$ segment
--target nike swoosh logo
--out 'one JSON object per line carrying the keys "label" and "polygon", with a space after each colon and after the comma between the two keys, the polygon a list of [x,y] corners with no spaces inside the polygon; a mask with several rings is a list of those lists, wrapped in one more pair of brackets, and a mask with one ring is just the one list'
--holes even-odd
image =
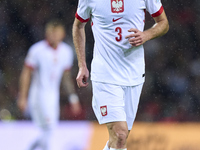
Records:
{"label": "nike swoosh logo", "polygon": [[119,17],[121,18],[114,19],[114,17],[112,21],[115,22],[121,19],[122,18],[124,17]]}

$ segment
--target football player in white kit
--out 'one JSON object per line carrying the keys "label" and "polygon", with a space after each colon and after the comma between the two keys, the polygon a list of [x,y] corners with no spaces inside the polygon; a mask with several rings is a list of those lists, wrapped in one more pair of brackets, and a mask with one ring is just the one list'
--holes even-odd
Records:
{"label": "football player in white kit", "polygon": [[80,113],[81,108],[78,96],[75,92],[74,87],[70,73],[70,70],[73,64],[73,51],[71,47],[67,44],[61,41],[65,38],[65,29],[63,24],[57,20],[53,20],[46,24],[45,31],[45,35],[46,39],[38,42],[31,46],[26,57],[24,66],[21,74],[20,81],[19,93],[18,106],[22,111],[29,109],[34,123],[36,123],[42,130],[42,135],[29,149],[32,150],[39,146],[43,150],[49,150],[49,142],[52,132],[52,130],[58,122],[59,118],[59,90],[62,77],[63,75],[64,84],[65,84],[69,94],[69,100],[71,105],[72,111],[75,114]]}
{"label": "football player in white kit", "polygon": [[[73,27],[73,38],[78,59],[79,72],[77,76],[77,83],[79,87],[86,87],[88,84],[87,80],[89,76],[89,73],[86,65],[85,56],[85,32],[84,28],[86,23],[90,18],[93,33],[95,41],[94,46],[94,53],[91,68],[91,77],[93,89],[93,99],[92,103],[95,114],[100,124],[106,124],[109,132],[109,140],[103,150],[126,150],[127,148],[126,141],[133,124],[137,110],[140,96],[145,76],[145,69],[143,44],[147,41],[163,35],[168,31],[169,27],[167,18],[160,0],[79,0],[78,6]],[[144,31],[145,19],[145,12],[148,11],[155,20],[155,24],[149,29]]]}

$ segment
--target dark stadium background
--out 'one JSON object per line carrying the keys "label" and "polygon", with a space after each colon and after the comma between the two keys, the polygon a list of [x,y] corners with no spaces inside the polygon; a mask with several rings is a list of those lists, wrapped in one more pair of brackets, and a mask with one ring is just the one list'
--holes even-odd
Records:
{"label": "dark stadium background", "polygon": [[[143,91],[136,120],[140,121],[155,122],[159,121],[170,122],[186,122],[190,121],[195,122],[200,120],[200,14],[200,0],[162,0],[165,10],[169,20],[170,28],[169,32],[161,38],[150,41],[145,44],[146,64],[146,80]],[[58,18],[65,22],[67,34],[65,41],[73,47],[71,31],[77,5],[77,1],[73,0],[61,0],[57,1],[53,0],[0,0],[0,104],[1,120],[6,118],[5,114],[10,114],[13,120],[19,120],[28,119],[19,112],[16,103],[18,92],[18,87],[19,77],[28,48],[34,43],[44,38],[43,34],[44,24],[49,20],[53,18]],[[95,120],[94,114],[91,107],[91,86],[85,89],[77,89],[83,108],[83,113],[79,116],[71,116],[67,100],[67,96],[63,88],[61,91],[61,120]],[[86,49],[88,66],[90,70],[89,64],[92,58],[93,44],[93,38],[89,22],[86,27],[87,37],[87,42]],[[78,70],[76,58],[71,72],[75,82],[76,75]],[[146,23],[146,28],[150,27],[154,22],[147,12]]]}

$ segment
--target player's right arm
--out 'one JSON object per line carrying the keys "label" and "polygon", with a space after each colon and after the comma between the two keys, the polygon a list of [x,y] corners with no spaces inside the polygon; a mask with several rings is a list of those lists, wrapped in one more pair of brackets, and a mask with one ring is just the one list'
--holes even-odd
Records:
{"label": "player's right arm", "polygon": [[37,69],[38,63],[37,59],[38,55],[38,49],[37,45],[33,45],[29,50],[27,55],[25,59],[25,64],[23,68],[20,76],[19,85],[19,95],[18,99],[17,104],[20,110],[23,112],[26,110],[27,106],[28,95],[30,84],[32,73],[32,72],[36,67]]}
{"label": "player's right arm", "polygon": [[26,110],[27,104],[27,100],[28,94],[30,83],[32,71],[32,68],[29,67],[25,65],[24,66],[21,73],[20,77],[19,86],[19,95],[18,99],[17,104],[20,110],[23,112]]}
{"label": "player's right arm", "polygon": [[76,79],[78,87],[86,87],[88,86],[88,82],[87,81],[89,76],[89,72],[87,68],[86,62],[85,51],[85,40],[86,42],[85,33],[85,27],[86,23],[85,22],[83,23],[76,18],[75,19],[73,26],[73,40],[77,56],[78,60],[79,71]]}

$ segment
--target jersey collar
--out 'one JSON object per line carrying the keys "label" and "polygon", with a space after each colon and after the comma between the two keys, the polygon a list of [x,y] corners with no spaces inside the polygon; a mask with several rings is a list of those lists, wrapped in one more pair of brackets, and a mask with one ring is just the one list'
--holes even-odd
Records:
{"label": "jersey collar", "polygon": [[53,50],[57,50],[58,48],[58,44],[56,48],[52,47],[48,41],[46,40],[45,40],[48,46],[50,46]]}

